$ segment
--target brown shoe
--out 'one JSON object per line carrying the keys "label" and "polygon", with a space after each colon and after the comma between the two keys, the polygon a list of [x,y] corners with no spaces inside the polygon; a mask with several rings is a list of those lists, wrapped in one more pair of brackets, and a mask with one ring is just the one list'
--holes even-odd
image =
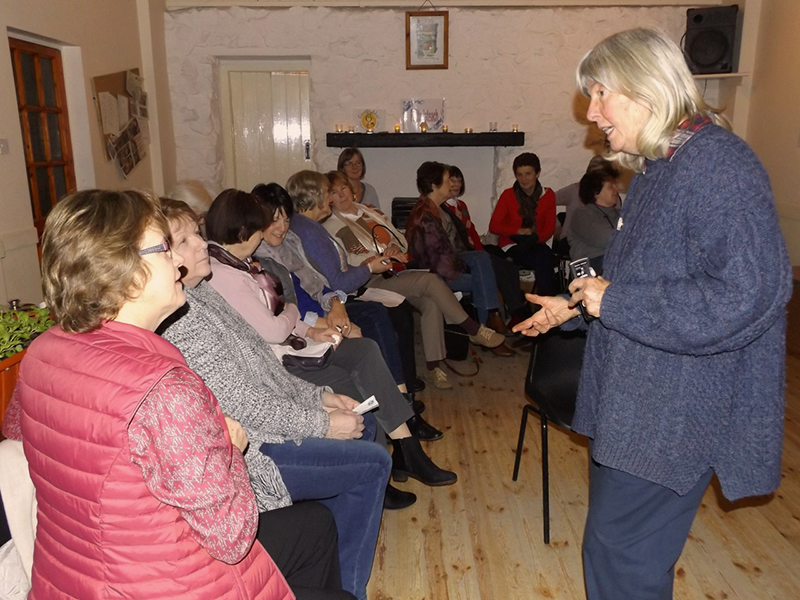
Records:
{"label": "brown shoe", "polygon": [[504,344],[500,344],[502,345],[489,349],[483,349],[488,351],[497,356],[502,357],[509,357],[516,356],[516,352]]}
{"label": "brown shoe", "polygon": [[508,333],[508,329],[505,324],[500,314],[497,310],[495,310],[490,312],[487,321],[486,325],[493,330],[498,333],[502,335],[506,335]]}

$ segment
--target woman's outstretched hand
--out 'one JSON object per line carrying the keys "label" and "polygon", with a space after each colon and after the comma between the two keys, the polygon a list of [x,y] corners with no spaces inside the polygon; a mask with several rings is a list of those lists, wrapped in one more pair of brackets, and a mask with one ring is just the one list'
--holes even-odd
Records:
{"label": "woman's outstretched hand", "polygon": [[541,296],[534,294],[526,294],[526,298],[529,302],[543,306],[531,317],[513,327],[513,332],[519,332],[527,336],[536,336],[545,333],[551,329],[560,325],[579,314],[578,309],[570,306],[570,301],[560,296]]}

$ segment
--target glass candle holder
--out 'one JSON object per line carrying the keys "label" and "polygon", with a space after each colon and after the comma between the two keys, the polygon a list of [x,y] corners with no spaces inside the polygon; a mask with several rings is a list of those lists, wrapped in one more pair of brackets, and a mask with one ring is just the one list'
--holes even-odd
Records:
{"label": "glass candle holder", "polygon": [[469,134],[472,133],[473,133],[473,128],[471,127],[466,127],[464,131]]}
{"label": "glass candle holder", "polygon": [[372,125],[368,125],[367,128],[367,132],[368,134],[372,134],[374,130],[374,126]]}
{"label": "glass candle holder", "polygon": [[336,132],[338,133],[342,133],[343,131],[343,125],[341,124],[336,124],[335,127]]}
{"label": "glass candle holder", "polygon": [[401,126],[397,124],[394,127],[394,132],[396,133],[400,133],[401,131]]}
{"label": "glass candle holder", "polygon": [[354,125],[349,125],[348,128],[348,133],[354,133]]}
{"label": "glass candle holder", "polygon": [[425,122],[421,122],[420,125],[420,129],[422,133],[428,132],[427,131],[427,123]]}
{"label": "glass candle holder", "polygon": [[447,133],[448,131],[448,126],[446,125],[442,125],[442,132]]}
{"label": "glass candle holder", "polygon": [[514,132],[518,132],[518,124],[514,123],[516,124],[512,124],[512,131]]}

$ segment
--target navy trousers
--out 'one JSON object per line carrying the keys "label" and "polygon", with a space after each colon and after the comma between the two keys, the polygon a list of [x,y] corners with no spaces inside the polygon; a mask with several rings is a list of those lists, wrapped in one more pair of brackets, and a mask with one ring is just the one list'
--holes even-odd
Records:
{"label": "navy trousers", "polygon": [[587,600],[672,600],[674,566],[681,553],[700,503],[713,474],[710,468],[686,495],[680,496],[673,490],[624,472],[601,465],[590,459],[590,487],[589,508],[583,542],[583,558]]}

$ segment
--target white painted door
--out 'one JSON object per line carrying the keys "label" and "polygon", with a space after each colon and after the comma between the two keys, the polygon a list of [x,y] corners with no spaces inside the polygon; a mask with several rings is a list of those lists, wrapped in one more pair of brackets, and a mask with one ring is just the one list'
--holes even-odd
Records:
{"label": "white painted door", "polygon": [[223,134],[225,149],[225,186],[250,191],[256,184],[274,182],[284,185],[290,176],[299,170],[315,168],[310,159],[310,140],[309,78],[307,65],[303,60],[298,63],[244,62],[223,64],[221,71],[221,94],[223,113]]}

